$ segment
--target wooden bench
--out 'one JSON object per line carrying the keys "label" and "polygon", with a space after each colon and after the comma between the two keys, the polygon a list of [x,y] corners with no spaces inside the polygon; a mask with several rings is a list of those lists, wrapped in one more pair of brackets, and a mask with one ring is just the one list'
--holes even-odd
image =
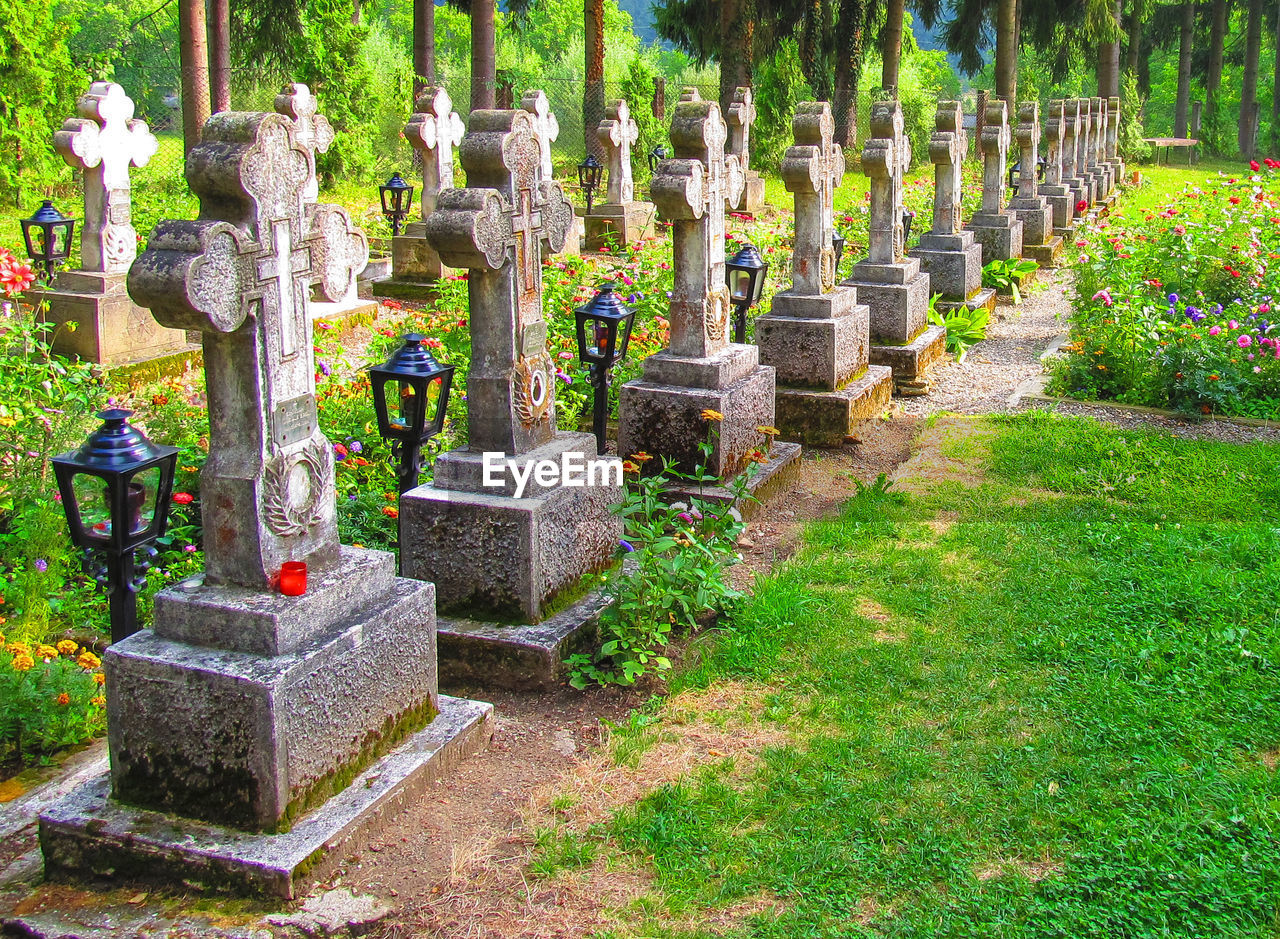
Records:
{"label": "wooden bench", "polygon": [[1196,138],[1176,138],[1162,137],[1160,138],[1144,138],[1144,142],[1156,148],[1157,164],[1159,166],[1159,149],[1164,148],[1164,164],[1168,165],[1171,148],[1185,148],[1187,152],[1187,163],[1191,166],[1195,147],[1201,142]]}

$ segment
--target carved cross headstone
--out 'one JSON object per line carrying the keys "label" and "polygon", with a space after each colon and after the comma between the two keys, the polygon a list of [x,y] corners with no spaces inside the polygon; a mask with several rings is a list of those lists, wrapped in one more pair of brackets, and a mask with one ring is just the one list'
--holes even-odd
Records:
{"label": "carved cross headstone", "polygon": [[1106,156],[1109,161],[1118,161],[1118,134],[1121,112],[1121,103],[1119,97],[1113,96],[1108,99],[1108,108],[1107,112],[1108,118],[1106,140]]}
{"label": "carved cross headstone", "polygon": [[1065,100],[1063,114],[1062,178],[1064,184],[1079,177],[1077,162],[1079,145],[1080,121],[1079,99],[1072,98]]}
{"label": "carved cross headstone", "polygon": [[67,119],[54,137],[55,148],[70,165],[84,171],[84,221],[81,234],[82,270],[95,272],[120,273],[127,271],[137,252],[137,234],[131,223],[131,199],[130,166],[144,167],[157,150],[159,144],[143,121],[133,119],[135,105],[119,84],[95,81],[77,103],[78,118]]}
{"label": "carved cross headstone", "polygon": [[941,101],[938,105],[935,118],[935,130],[930,139],[930,158],[935,166],[935,192],[932,233],[941,236],[958,235],[961,226],[962,168],[968,145],[963,124],[963,109],[960,101]]}
{"label": "carved cross headstone", "polygon": [[207,580],[265,590],[286,560],[304,560],[321,569],[338,556],[332,449],[317,425],[314,364],[308,297],[314,283],[325,296],[339,291],[354,275],[347,259],[367,251],[367,243],[340,206],[303,204],[311,167],[308,149],[295,140],[291,123],[279,114],[221,112],[206,122],[201,143],[187,155],[187,179],[203,205],[200,221],[162,221],[129,272],[128,288],[136,304],[150,308],[161,325],[202,332],[211,428],[209,456],[201,475]]}
{"label": "carved cross headstone", "polygon": [[1039,119],[1039,103],[1033,100],[1019,103],[1016,137],[1019,148],[1019,174],[1017,186],[1017,196],[1019,200],[1036,199],[1038,194],[1037,187],[1037,175],[1041,129]]}
{"label": "carved cross headstone", "polygon": [[750,168],[750,129],[757,116],[757,111],[754,103],[752,89],[744,85],[736,88],[726,116],[729,132],[727,152],[737,156],[744,172]]}
{"label": "carved cross headstone", "polygon": [[548,98],[542,90],[533,89],[525,92],[521,99],[521,107],[533,116],[533,125],[540,150],[541,178],[550,182],[554,177],[551,153],[551,144],[558,138],[559,130],[558,120],[551,110]]}
{"label": "carved cross headstone", "polygon": [[671,333],[670,350],[675,355],[699,358],[713,355],[728,346],[729,292],[725,282],[725,198],[736,202],[744,185],[743,169],[737,157],[725,154],[727,131],[718,103],[698,100],[696,89],[685,89],[694,93],[692,98],[683,97],[674,110],[670,136],[676,156],[663,162],[651,183],[651,195],[663,219],[673,221],[674,286],[670,310]]}
{"label": "carved cross headstone", "polygon": [[420,202],[422,218],[426,219],[435,210],[439,193],[454,186],[453,152],[463,139],[465,129],[461,119],[452,108],[452,102],[445,88],[437,86],[425,87],[416,102],[416,110],[404,128],[405,137],[413,148],[421,153],[423,169],[423,184]]}
{"label": "carved cross headstone", "polygon": [[1107,129],[1107,100],[1096,96],[1092,101],[1092,122],[1094,129],[1092,141],[1093,145],[1091,165],[1097,165],[1105,160],[1105,141]]}
{"label": "carved cross headstone", "polygon": [[308,176],[303,193],[304,202],[310,204],[318,200],[318,184],[316,170],[316,153],[326,153],[335,138],[335,132],[327,118],[318,113],[318,101],[305,83],[292,83],[285,86],[274,102],[274,110],[292,121],[295,140],[308,152]]}
{"label": "carved cross headstone", "polygon": [[625,204],[634,200],[634,188],[631,164],[631,148],[639,138],[639,129],[635,120],[631,118],[627,101],[619,99],[608,105],[605,119],[598,125],[597,136],[605,147],[608,171],[607,204]]}
{"label": "carved cross headstone", "polygon": [[1011,140],[1006,101],[996,97],[988,102],[981,139],[984,162],[982,213],[999,214],[1004,210],[1004,191],[1008,152]]}
{"label": "carved cross headstone", "polygon": [[694,86],[686,86],[682,88],[678,103],[689,102],[697,102],[702,100],[699,90]]}
{"label": "carved cross headstone", "polygon": [[842,147],[834,143],[834,121],[827,102],[803,102],[798,104],[793,119],[794,145],[787,150],[780,169],[787,189],[795,195],[795,229],[792,265],[793,293],[819,295],[831,290],[835,283],[835,259],[832,240],[834,233],[834,193],[846,170]]}
{"label": "carved cross headstone", "polygon": [[899,101],[893,100],[874,103],[871,110],[870,134],[863,151],[863,170],[870,178],[870,240],[868,258],[871,263],[892,264],[902,260],[905,252],[903,217],[903,180],[910,163],[910,144],[904,133],[904,119]]}
{"label": "carved cross headstone", "polygon": [[1048,102],[1043,134],[1046,147],[1046,155],[1045,186],[1060,187],[1063,177],[1064,117],[1064,102],[1060,98]]}
{"label": "carved cross headstone", "polygon": [[472,112],[470,128],[459,149],[469,187],[446,190],[440,194],[437,211],[425,222],[427,238],[446,265],[470,270],[468,281],[472,359],[468,385],[469,449],[474,450],[521,454],[551,440],[555,432],[554,367],[546,347],[547,328],[542,313],[542,248],[560,252],[573,221],[573,209],[558,183],[543,178],[541,148],[533,114],[527,110],[484,110]]}
{"label": "carved cross headstone", "polygon": [[1077,152],[1077,175],[1083,177],[1088,175],[1089,168],[1092,164],[1091,155],[1093,145],[1092,141],[1094,132],[1091,102],[1089,98],[1079,99],[1080,108],[1078,125]]}

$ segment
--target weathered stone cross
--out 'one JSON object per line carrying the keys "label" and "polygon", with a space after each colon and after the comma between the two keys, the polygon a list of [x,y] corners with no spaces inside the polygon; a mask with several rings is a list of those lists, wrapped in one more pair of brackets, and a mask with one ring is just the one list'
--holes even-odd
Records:
{"label": "weathered stone cross", "polygon": [[187,157],[187,180],[202,202],[202,220],[160,222],[128,276],[129,294],[164,326],[202,331],[211,427],[209,457],[201,476],[207,581],[265,590],[286,560],[301,560],[322,568],[337,558],[332,448],[317,426],[311,326],[307,307],[313,283],[328,297],[354,277],[349,260],[368,246],[343,209],[332,205],[304,206],[303,194],[311,167],[307,149],[295,140],[291,123],[279,114],[223,112],[206,122],[201,143]]}
{"label": "weathered stone cross", "polygon": [[318,201],[318,186],[316,166],[316,154],[327,152],[335,138],[335,131],[327,118],[318,113],[318,101],[305,83],[292,83],[285,86],[274,102],[274,111],[292,120],[295,139],[308,153],[308,176],[303,193],[304,201],[309,204]]}
{"label": "weathered stone cross", "polygon": [[939,101],[935,117],[935,130],[930,139],[930,158],[935,166],[935,191],[932,234],[942,236],[951,236],[960,233],[962,192],[962,167],[968,144],[963,124],[963,111],[961,102],[954,101]]}
{"label": "weathered stone cross", "polygon": [[752,88],[744,86],[736,88],[726,116],[729,129],[728,153],[737,156],[744,172],[750,168],[749,150],[750,136],[750,129],[757,116],[757,110],[754,104]]}
{"label": "weathered stone cross", "polygon": [[994,98],[988,101],[980,140],[984,158],[984,169],[982,203],[982,212],[986,214],[1001,214],[1004,209],[1004,191],[1007,160],[1011,139],[1006,100]]}
{"label": "weathered stone cross", "polygon": [[573,209],[558,183],[543,178],[541,150],[534,115],[527,110],[481,110],[472,113],[470,128],[460,147],[461,162],[467,173],[468,187],[446,190],[440,194],[437,211],[425,222],[427,239],[446,265],[471,270],[468,280],[472,357],[468,385],[469,450],[521,454],[550,441],[555,433],[554,367],[546,347],[547,328],[542,313],[542,245],[554,252],[561,250],[573,221]]}
{"label": "weathered stone cross", "polygon": [[834,193],[845,173],[845,162],[842,148],[834,143],[834,121],[827,102],[801,102],[797,106],[793,121],[794,145],[784,153],[781,170],[786,189],[795,195],[795,230],[792,260],[794,293],[821,296],[835,285],[835,258],[832,241],[834,233]]}
{"label": "weathered stone cross", "polygon": [[426,87],[416,101],[416,110],[404,128],[405,137],[413,148],[421,153],[423,184],[420,201],[422,218],[426,219],[436,209],[439,192],[454,187],[453,152],[463,139],[465,128],[458,114],[452,110],[452,102],[444,87]]}
{"label": "weathered stone cross", "polygon": [[1018,199],[1034,199],[1038,196],[1037,185],[1037,168],[1041,130],[1039,119],[1039,102],[1032,100],[1019,103],[1018,121],[1016,136],[1019,149],[1019,174],[1016,194]]}
{"label": "weathered stone cross", "polygon": [[671,334],[670,353],[698,358],[714,355],[728,344],[729,292],[725,282],[725,202],[736,202],[744,186],[744,171],[737,157],[724,153],[727,131],[717,103],[699,100],[695,95],[681,100],[674,109],[670,135],[676,157],[663,161],[651,183],[651,196],[662,218],[673,222],[674,287],[670,310]]}
{"label": "weathered stone cross", "polygon": [[1107,125],[1105,150],[1107,161],[1119,165],[1118,148],[1118,135],[1121,113],[1121,103],[1119,97],[1114,96],[1107,98]]}
{"label": "weathered stone cross", "polygon": [[84,222],[81,235],[82,268],[89,272],[124,273],[137,254],[137,234],[131,223],[131,201],[130,166],[144,167],[157,150],[159,144],[143,121],[133,119],[135,105],[119,84],[95,81],[77,103],[77,110],[81,117],[67,119],[54,137],[55,148],[71,166],[84,170]]}
{"label": "weathered stone cross", "polygon": [[910,163],[910,144],[904,133],[904,119],[899,101],[893,100],[873,103],[870,121],[870,137],[865,144],[863,154],[863,170],[870,178],[870,240],[868,258],[871,263],[897,263],[903,259],[905,250],[903,218],[903,180]]}
{"label": "weathered stone cross", "polygon": [[547,96],[542,90],[533,89],[525,92],[521,100],[521,107],[533,116],[533,125],[537,138],[540,153],[541,173],[542,179],[549,181],[555,179],[551,153],[551,144],[558,138],[559,130],[558,120],[551,110]]}
{"label": "weathered stone cross", "polygon": [[1065,107],[1063,99],[1055,99],[1048,102],[1044,128],[1044,138],[1046,146],[1046,156],[1045,185],[1052,187],[1060,186],[1063,178],[1063,161],[1065,141],[1064,113]]}
{"label": "weathered stone cross", "polygon": [[1080,175],[1077,168],[1077,160],[1079,144],[1080,118],[1079,99],[1072,98],[1064,100],[1063,119],[1062,172],[1062,182],[1066,184]]}
{"label": "weathered stone cross", "polygon": [[621,98],[607,106],[605,119],[598,124],[597,135],[606,149],[608,173],[607,204],[625,204],[634,201],[634,187],[631,164],[631,148],[639,138],[639,129],[635,120],[631,118],[627,102]]}

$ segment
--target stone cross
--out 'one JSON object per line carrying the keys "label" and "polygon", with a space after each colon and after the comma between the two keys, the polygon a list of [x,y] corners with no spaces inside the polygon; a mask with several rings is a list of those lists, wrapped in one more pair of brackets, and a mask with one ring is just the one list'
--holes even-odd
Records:
{"label": "stone cross", "polygon": [[696,86],[686,86],[682,88],[678,103],[689,102],[698,102],[702,100],[699,90]]}
{"label": "stone cross", "polygon": [[1069,180],[1074,180],[1080,175],[1077,166],[1077,161],[1079,148],[1080,116],[1079,98],[1065,99],[1063,115],[1062,176],[1064,184]]}
{"label": "stone cross", "polygon": [[533,89],[525,92],[521,99],[521,107],[533,116],[533,124],[540,149],[541,169],[542,179],[549,181],[554,178],[551,151],[551,145],[558,137],[560,127],[557,118],[551,111],[548,98],[542,90]]}
{"label": "stone cross", "polygon": [[133,119],[135,105],[119,84],[95,81],[77,103],[78,118],[67,119],[54,137],[54,146],[70,166],[84,170],[84,221],[81,233],[82,270],[95,272],[120,273],[127,271],[137,252],[137,234],[131,223],[131,199],[130,166],[143,167],[157,151],[158,143],[145,122]]}
{"label": "stone cross", "polygon": [[729,130],[727,153],[737,156],[744,172],[750,168],[750,128],[758,115],[754,103],[752,89],[743,85],[736,88],[726,116]]}
{"label": "stone cross", "polygon": [[1037,198],[1037,176],[1041,128],[1039,120],[1039,101],[1032,100],[1020,103],[1018,107],[1018,121],[1016,136],[1019,149],[1019,173],[1016,196],[1020,200]]}
{"label": "stone cross", "polygon": [[327,118],[318,113],[318,101],[305,83],[292,83],[286,85],[274,100],[274,111],[292,120],[295,140],[307,151],[309,171],[303,194],[304,201],[310,205],[318,200],[318,184],[316,170],[316,155],[327,152],[335,138],[335,132]]}
{"label": "stone cross", "polygon": [[416,110],[404,128],[404,134],[410,145],[421,153],[423,184],[420,202],[422,216],[424,220],[435,210],[439,193],[454,186],[453,150],[461,143],[465,130],[462,120],[452,108],[452,102],[445,88],[440,86],[427,86],[416,100]]}
{"label": "stone cross", "polygon": [[870,239],[868,259],[871,263],[890,264],[902,261],[905,251],[903,219],[903,180],[910,163],[910,144],[904,133],[904,119],[899,101],[879,101],[872,105],[870,120],[870,134],[863,151],[863,170],[870,178]]}
{"label": "stone cross", "polygon": [[1063,99],[1055,99],[1048,102],[1043,132],[1046,149],[1045,185],[1056,187],[1061,185],[1064,175],[1063,166],[1065,139],[1064,113],[1065,107]]}
{"label": "stone cross", "polygon": [[827,102],[803,102],[797,105],[793,121],[794,145],[787,150],[782,160],[781,171],[787,190],[793,193],[795,203],[794,244],[792,259],[794,293],[819,296],[835,286],[835,259],[832,240],[834,233],[834,194],[846,170],[842,147],[834,143],[834,120]]}
{"label": "stone cross", "polygon": [[935,192],[932,233],[941,236],[952,236],[961,232],[962,168],[968,145],[964,128],[962,103],[958,101],[941,101],[938,105],[935,118],[935,130],[930,139],[930,158],[935,166]]}
{"label": "stone cross", "polygon": [[631,118],[627,102],[621,99],[608,104],[605,119],[598,125],[597,136],[605,147],[608,171],[608,185],[605,204],[626,204],[634,201],[634,188],[631,163],[631,148],[639,138],[639,129],[635,120]]}
{"label": "stone cross", "polygon": [[541,143],[534,114],[527,110],[483,110],[472,112],[469,130],[459,150],[469,187],[442,191],[436,212],[425,222],[427,239],[446,265],[469,270],[468,283],[472,356],[468,385],[469,450],[521,454],[550,441],[556,430],[554,399],[555,368],[546,347],[547,327],[542,314],[542,258],[544,245],[551,253],[561,251],[573,222],[573,208],[557,182],[543,178]]}
{"label": "stone cross", "polygon": [[1008,152],[1011,143],[1006,100],[994,98],[988,101],[981,138],[981,145],[984,156],[984,168],[982,213],[999,214],[1004,210],[1003,199]]}
{"label": "stone cross", "polygon": [[694,98],[683,97],[674,109],[670,137],[676,156],[663,162],[651,183],[651,196],[662,218],[673,222],[674,285],[670,310],[671,334],[670,353],[699,359],[713,355],[728,346],[729,292],[725,282],[725,200],[737,201],[744,186],[744,171],[737,157],[724,152],[728,133],[718,103],[698,100],[694,89]]}
{"label": "stone cross", "polygon": [[307,305],[313,285],[326,298],[340,293],[353,276],[351,257],[368,255],[368,242],[338,205],[305,205],[303,195],[312,170],[309,150],[295,139],[291,122],[279,114],[221,112],[206,122],[200,145],[187,154],[187,180],[202,204],[199,221],[161,221],[129,273],[129,294],[166,327],[202,331],[210,418],[209,458],[201,475],[207,581],[266,590],[284,562],[299,559],[321,569],[337,558],[332,449],[316,422],[315,365]]}
{"label": "stone cross", "polygon": [[1096,96],[1092,101],[1092,121],[1094,129],[1093,138],[1093,153],[1092,164],[1096,165],[1105,160],[1105,141],[1107,130],[1107,100]]}
{"label": "stone cross", "polygon": [[1121,112],[1121,103],[1119,97],[1113,96],[1108,99],[1108,108],[1107,112],[1108,118],[1106,140],[1106,156],[1109,161],[1118,161],[1118,135]]}
{"label": "stone cross", "polygon": [[1090,98],[1078,99],[1080,107],[1079,114],[1077,142],[1077,158],[1076,163],[1077,175],[1081,177],[1087,176],[1091,161],[1093,124]]}

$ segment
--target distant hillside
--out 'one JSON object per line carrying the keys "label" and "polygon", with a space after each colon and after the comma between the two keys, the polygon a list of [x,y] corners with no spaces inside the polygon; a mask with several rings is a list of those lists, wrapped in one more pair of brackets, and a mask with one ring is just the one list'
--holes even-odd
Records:
{"label": "distant hillside", "polygon": [[658,41],[658,37],[652,25],[652,18],[651,7],[654,0],[618,0],[619,7],[630,14],[632,18],[634,31],[644,43],[650,43]]}

